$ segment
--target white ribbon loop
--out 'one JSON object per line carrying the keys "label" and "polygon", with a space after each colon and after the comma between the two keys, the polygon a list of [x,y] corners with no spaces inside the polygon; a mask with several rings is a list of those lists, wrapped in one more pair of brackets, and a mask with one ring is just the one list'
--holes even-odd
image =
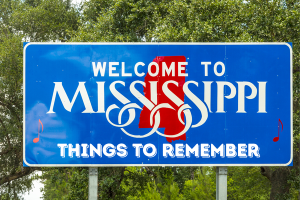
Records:
{"label": "white ribbon loop", "polygon": [[182,111],[184,112],[186,120],[186,123],[184,128],[181,132],[174,135],[167,135],[163,134],[158,131],[156,131],[157,133],[158,134],[164,137],[173,138],[178,137],[182,135],[188,131],[191,126],[192,122],[192,116],[190,110],[186,110]]}
{"label": "white ribbon loop", "polygon": [[155,120],[154,125],[151,131],[148,133],[144,135],[133,135],[129,133],[123,128],[120,129],[127,135],[134,138],[143,138],[147,137],[151,135],[155,132],[157,132],[158,126],[159,128],[160,120],[160,116],[158,111],[155,115]]}
{"label": "white ribbon loop", "polygon": [[162,103],[164,104],[160,104],[155,107],[154,108],[151,112],[150,115],[150,123],[151,127],[153,123],[153,116],[155,113],[157,111],[161,108],[167,108],[175,110],[174,108],[167,103]]}
{"label": "white ribbon loop", "polygon": [[[170,104],[164,103],[156,105],[158,101],[157,96],[157,81],[150,81],[151,89],[151,101],[148,99],[135,88],[135,84],[140,84],[144,87],[146,86],[145,82],[139,81],[134,81],[130,86],[130,91],[146,108],[150,110],[150,126],[154,125],[151,131],[143,135],[134,135],[127,132],[124,128],[129,125],[133,122],[136,116],[135,109],[143,110],[140,106],[135,103],[130,103],[130,101],[120,93],[116,89],[115,85],[118,83],[124,85],[125,87],[125,83],[121,81],[116,81],[109,87],[112,93],[119,101],[125,105],[120,111],[118,115],[118,124],[115,124],[110,120],[109,115],[110,112],[115,109],[120,109],[116,104],[110,105],[106,112],[106,117],[108,122],[112,125],[116,127],[120,127],[123,132],[127,135],[134,138],[144,138],[149,136],[156,132],[158,134],[161,136],[171,138],[179,137],[187,132],[191,128],[198,127],[205,123],[208,117],[208,111],[205,105],[197,96],[192,93],[188,87],[191,83],[198,86],[198,83],[194,81],[189,81],[184,84],[183,87],[184,94],[195,104],[201,113],[202,116],[200,121],[196,124],[192,126],[192,115],[190,110],[191,108],[188,104],[184,104],[184,101],[177,96],[168,88],[168,84],[173,84],[178,86],[178,82],[171,80],[165,82],[162,87],[164,94],[173,102],[179,107],[177,113],[179,121],[185,126],[182,131],[174,135],[166,135],[157,131],[160,124],[160,118],[161,120],[159,109],[164,108],[175,110]],[[126,109],[129,113],[129,117],[126,123],[122,124],[122,116]],[[182,112],[184,113],[186,122],[185,123],[181,117]]]}
{"label": "white ribbon loop", "polygon": [[[191,128],[195,128],[200,126],[204,124],[206,121],[208,117],[208,111],[204,103],[194,94],[189,90],[188,86],[190,83],[195,84],[198,88],[198,83],[194,81],[187,81],[183,86],[183,90],[186,95],[197,107],[201,113],[202,116],[200,121],[196,124],[191,126],[193,127]],[[181,119],[180,117],[179,119]]]}
{"label": "white ribbon loop", "polygon": [[[118,116],[119,120],[118,121],[119,125],[112,122],[111,121],[109,117],[109,113],[114,109],[118,108],[118,109],[120,108],[116,105],[114,104],[110,106],[109,106],[106,112],[106,117],[108,122],[112,125],[116,127],[124,127],[130,125],[135,118],[135,109],[133,109],[130,107],[134,107],[135,106],[128,107],[124,109],[124,107],[121,111]],[[122,116],[122,114],[127,108],[131,108],[131,109],[128,110],[129,114],[129,118],[127,122],[124,124],[122,126],[121,121],[120,113],[121,113]],[[125,107],[127,106],[123,106]]]}
{"label": "white ribbon loop", "polygon": [[[118,123],[121,124],[122,115],[125,110],[128,109],[129,109],[129,114],[130,112],[130,110],[135,110],[131,108],[137,108],[141,110],[143,109],[135,103],[131,103],[126,105],[121,109],[120,113],[119,111],[118,119]],[[129,115],[129,118],[126,124],[128,123],[128,125],[132,123],[135,118],[135,113],[134,111],[134,115]]]}

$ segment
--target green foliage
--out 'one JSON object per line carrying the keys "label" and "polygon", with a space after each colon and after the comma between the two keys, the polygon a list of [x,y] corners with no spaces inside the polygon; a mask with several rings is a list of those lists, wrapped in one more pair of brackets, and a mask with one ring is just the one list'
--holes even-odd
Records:
{"label": "green foliage", "polygon": [[39,177],[43,180],[42,183],[44,184],[44,188],[41,189],[41,192],[43,192],[43,199],[46,200],[58,200],[63,198],[61,197],[65,197],[68,194],[67,185],[68,180],[70,176],[69,170],[67,169],[59,169],[61,170],[54,168],[48,169],[50,168],[45,168],[41,177]]}
{"label": "green foliage", "polygon": [[300,72],[296,72],[293,76],[293,92],[294,90],[293,97],[293,105],[294,109],[293,116],[293,125],[294,143],[295,151],[299,154],[299,146],[296,144],[299,144],[300,138]]}
{"label": "green foliage", "polygon": [[[264,1],[260,0],[250,1],[235,0],[221,1],[211,1],[191,0],[179,1],[177,0],[146,3],[143,1],[131,1],[124,1],[120,0],[112,1],[99,1],[95,0],[90,2],[91,7],[87,4],[87,8],[78,31],[73,33],[72,41],[94,41],[117,42],[153,41],[166,42],[292,42],[293,46],[294,86],[294,107],[294,163],[298,166],[293,169],[279,167],[271,168],[265,167],[261,168],[235,168],[232,178],[229,178],[229,186],[228,191],[232,198],[255,199],[265,199],[269,197],[273,198],[282,192],[284,198],[289,198],[286,192],[289,191],[292,195],[297,189],[299,179],[287,178],[288,174],[293,174],[297,177],[299,176],[299,139],[300,135],[299,126],[299,73],[300,69],[299,58],[300,39],[299,28],[300,5],[298,1]],[[189,174],[188,172],[179,174],[174,171],[174,179],[181,191],[186,181],[191,178],[187,176],[179,177],[183,174]],[[161,177],[159,170],[154,170],[158,176],[155,178],[156,184],[158,180],[164,181]],[[283,180],[279,180],[280,176],[272,176],[285,171]],[[245,173],[250,179],[240,178],[242,173]],[[269,181],[260,175],[262,169],[264,176],[269,177]],[[138,32],[144,21],[144,31]],[[271,187],[273,187],[272,193],[269,192]],[[258,180],[260,184],[254,185]],[[282,188],[290,188],[290,190],[286,190]]]}
{"label": "green foliage", "polygon": [[172,173],[165,173],[163,179],[164,179],[163,182],[155,183],[154,181],[152,182],[148,182],[147,184],[147,188],[143,191],[141,197],[140,195],[139,199],[146,200],[155,199],[160,200],[158,199],[167,200],[171,199],[178,200],[184,199],[182,194],[180,194],[180,190],[177,183],[174,181],[174,177]]}
{"label": "green foliage", "polygon": [[159,192],[158,191],[157,187],[155,183],[147,183],[147,187],[144,191],[144,194],[139,198],[142,200],[161,200],[161,196]]}
{"label": "green foliage", "polygon": [[122,188],[123,192],[122,192],[124,197],[132,196],[133,197],[135,196],[139,196],[144,189],[150,186],[147,185],[153,180],[153,175],[149,174],[147,170],[145,168],[139,167],[127,167],[124,172],[124,176],[122,181],[121,184],[120,188]]}
{"label": "green foliage", "polygon": [[19,141],[22,141],[22,109],[23,111],[22,104],[23,99],[22,92],[22,82],[23,78],[22,73],[22,55],[21,36],[10,34],[5,28],[0,31],[0,108],[0,151],[0,199],[11,199],[9,198],[19,199],[19,194],[25,192],[31,188],[32,178],[20,176],[20,179],[16,180],[11,179],[13,175],[17,176],[19,174],[28,173],[22,167],[22,143]]}
{"label": "green foliage", "polygon": [[[300,157],[300,152],[299,154],[300,149],[300,145],[299,140],[300,142],[300,72],[298,72],[293,74],[293,92],[294,90],[293,97],[293,105],[295,112],[294,110],[293,117],[293,125],[294,145],[294,153],[297,160],[297,157]],[[290,194],[289,198],[293,199],[297,199],[300,193],[300,172],[299,174],[300,168],[296,168],[291,171],[291,173],[289,177],[288,184],[290,184],[291,185]],[[299,164],[300,162],[298,162],[298,166]]]}
{"label": "green foliage", "polygon": [[266,200],[270,198],[270,193],[271,185],[269,180],[265,177],[261,175],[259,167],[228,167],[228,199],[233,199],[256,200]]}
{"label": "green foliage", "polygon": [[165,175],[165,182],[164,184],[160,183],[158,185],[159,188],[162,194],[163,194],[162,199],[163,200],[169,200],[171,199],[178,200],[182,199],[182,195],[179,194],[180,190],[176,182],[172,181],[174,180],[174,177],[172,176]]}
{"label": "green foliage", "polygon": [[[127,199],[128,195],[133,197],[137,195],[138,191],[143,191],[147,187],[147,183],[150,181],[150,177],[147,173],[143,168],[133,167],[129,167],[125,169],[124,167],[116,167],[112,168],[104,167],[98,169],[98,195],[100,199]],[[88,195],[88,168],[48,168],[44,169],[44,173],[42,177],[45,186],[43,190],[43,198],[46,199],[56,199],[54,198],[70,200],[77,199],[87,199]]]}
{"label": "green foliage", "polygon": [[[238,0],[216,1],[190,0],[90,0],[85,2],[82,7],[71,5],[70,0],[0,0],[0,7],[0,145],[0,199],[19,199],[21,194],[31,188],[33,177],[28,176],[37,168],[22,168],[22,104],[23,100],[22,91],[22,41],[61,41],[92,42],[240,42],[293,42],[293,62],[294,68],[293,81],[293,88],[294,163],[294,168],[273,167],[228,167],[228,199],[266,199],[278,197],[282,199],[299,199],[300,177],[299,169],[300,111],[300,22],[300,1],[286,1],[278,0],[270,1],[256,0],[250,1]],[[98,189],[99,199],[215,199],[215,169],[210,167],[120,167],[112,168],[104,167],[99,169],[99,185]],[[45,186],[43,190],[44,199],[87,199],[88,193],[88,168],[48,168],[43,170],[43,179]],[[278,179],[274,178],[273,174],[282,174],[284,168],[287,178],[278,184]],[[281,188],[288,187],[287,192]],[[261,174],[262,168],[265,173]]]}
{"label": "green foliage", "polygon": [[43,179],[44,187],[41,191],[43,192],[43,199],[48,200],[57,200],[66,199],[64,200],[73,199],[88,199],[88,170],[84,168],[43,168],[43,175],[39,178]]}
{"label": "green foliage", "polygon": [[152,37],[147,35],[147,31],[150,29],[154,29],[156,23],[155,16],[164,16],[166,13],[167,5],[170,0],[155,0],[151,1],[143,0],[139,1],[133,0],[117,0],[113,1],[105,0],[92,0],[85,3],[84,16],[78,31],[73,32],[74,36],[71,41],[86,41],[124,42],[132,42],[151,41]]}
{"label": "green foliage", "polygon": [[216,177],[214,172],[212,168],[208,167],[199,167],[195,172],[195,179],[193,180],[187,180],[184,187],[183,191],[182,191],[185,198],[186,199],[190,199],[199,200],[203,199],[212,200],[216,198],[215,194],[216,192],[216,188],[215,179]]}
{"label": "green foliage", "polygon": [[29,175],[38,168],[29,168],[23,167],[23,92],[22,88],[23,80],[23,41],[47,41],[59,39],[68,39],[67,30],[73,31],[77,28],[77,24],[79,13],[76,9],[70,7],[67,2],[70,1],[58,0],[53,1],[47,0],[31,0],[27,1],[19,0],[1,0],[0,3],[0,114],[0,199],[20,199],[23,194],[31,188],[33,177]]}
{"label": "green foliage", "polygon": [[68,192],[68,193],[65,199],[70,200],[75,200],[88,199],[88,170],[79,168],[80,169],[74,170],[73,169],[71,173],[69,169],[71,176],[68,180],[67,185],[68,187],[66,188]]}
{"label": "green foliage", "polygon": [[25,36],[27,36],[30,41],[47,41],[51,40],[56,41],[56,40],[65,41],[70,38],[68,31],[72,31],[78,29],[78,22],[79,12],[74,8],[70,6],[68,1],[58,0],[44,0],[40,1],[34,1],[28,4],[20,2],[19,4],[15,6],[15,9],[11,16],[11,23],[14,28],[18,31],[23,32]]}
{"label": "green foliage", "polygon": [[157,41],[178,42],[216,42],[214,41],[222,42],[229,41],[229,38],[239,38],[244,34],[243,25],[243,20],[245,13],[243,10],[246,4],[242,1],[236,0],[231,1],[172,1],[168,6],[168,15],[164,18],[158,17],[157,28],[151,31],[152,35]]}

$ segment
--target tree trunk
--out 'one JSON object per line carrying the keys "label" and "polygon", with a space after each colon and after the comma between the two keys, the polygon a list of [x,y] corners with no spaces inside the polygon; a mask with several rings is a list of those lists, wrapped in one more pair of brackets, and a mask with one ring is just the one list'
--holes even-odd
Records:
{"label": "tree trunk", "polygon": [[191,180],[194,180],[194,170],[195,172],[194,167],[190,167],[190,171],[191,177],[190,176]]}
{"label": "tree trunk", "polygon": [[[298,173],[300,177],[300,153],[298,150],[298,155],[295,156],[298,157],[298,161],[297,159],[298,163],[296,161],[295,165],[298,164]],[[298,200],[300,200],[300,191],[299,189]],[[298,147],[300,150],[300,143],[299,141]],[[300,183],[299,184],[300,186]]]}
{"label": "tree trunk", "polygon": [[271,183],[271,187],[270,200],[275,200],[281,198],[279,197],[283,195],[289,193],[290,186],[291,185],[287,183],[290,173],[290,167],[278,167],[276,170],[272,171],[270,167],[261,167],[261,174],[265,176],[269,179]]}
{"label": "tree trunk", "polygon": [[[299,151],[294,151],[293,163],[293,167],[284,166],[286,167],[276,167],[275,171],[273,168],[273,170],[269,167],[261,167],[261,174],[265,176],[269,179],[271,183],[271,187],[270,200],[282,199],[282,196],[289,193],[291,186],[288,182],[291,172],[292,169],[296,169],[298,174],[300,173],[300,158]],[[300,194],[299,192],[298,200],[300,200]],[[296,144],[300,147],[300,143]]]}
{"label": "tree trunk", "polygon": [[277,195],[285,194],[288,194],[289,192],[290,186],[287,182],[289,177],[290,172],[289,167],[280,167],[280,168],[276,170],[272,173],[271,190],[270,199],[273,200],[278,199],[277,197],[281,198]]}

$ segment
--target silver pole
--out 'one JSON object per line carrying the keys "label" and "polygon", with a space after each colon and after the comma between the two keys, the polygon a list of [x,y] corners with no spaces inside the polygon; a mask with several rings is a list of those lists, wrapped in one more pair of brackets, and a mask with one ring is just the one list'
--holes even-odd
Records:
{"label": "silver pole", "polygon": [[227,167],[216,167],[216,200],[227,200]]}
{"label": "silver pole", "polygon": [[97,198],[98,192],[98,168],[94,167],[89,167],[89,200],[95,200],[99,199]]}

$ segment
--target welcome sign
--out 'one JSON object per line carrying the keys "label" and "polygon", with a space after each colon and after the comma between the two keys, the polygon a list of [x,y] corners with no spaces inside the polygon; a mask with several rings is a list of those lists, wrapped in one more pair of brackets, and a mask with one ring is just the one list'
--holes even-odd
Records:
{"label": "welcome sign", "polygon": [[24,163],[29,166],[190,166],[207,165],[214,166],[239,165],[243,166],[268,165],[289,165],[292,161],[292,49],[288,43],[26,43],[24,49]]}

